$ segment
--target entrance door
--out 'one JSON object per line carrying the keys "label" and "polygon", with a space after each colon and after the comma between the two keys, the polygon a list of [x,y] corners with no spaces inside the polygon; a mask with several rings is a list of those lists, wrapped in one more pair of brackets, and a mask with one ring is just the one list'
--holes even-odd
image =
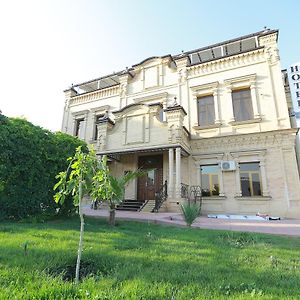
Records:
{"label": "entrance door", "polygon": [[163,159],[162,155],[155,155],[151,156],[143,156],[139,157],[138,164],[139,169],[149,169],[146,175],[138,179],[138,185],[137,190],[138,200],[143,202],[146,200],[155,200],[155,193],[159,191],[163,183],[163,171],[162,173],[163,165]]}

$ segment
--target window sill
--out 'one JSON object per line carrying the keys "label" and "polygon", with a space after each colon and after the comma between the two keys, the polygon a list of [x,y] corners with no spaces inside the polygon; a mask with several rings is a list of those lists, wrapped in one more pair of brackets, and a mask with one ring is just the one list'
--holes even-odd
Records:
{"label": "window sill", "polygon": [[222,200],[220,201],[226,200],[226,197],[224,196],[204,196],[203,195],[202,200],[214,201],[215,200]]}
{"label": "window sill", "polygon": [[271,197],[269,196],[255,196],[251,197],[247,196],[245,197],[239,196],[234,198],[239,201],[270,201],[271,199]]}
{"label": "window sill", "polygon": [[256,118],[254,119],[242,121],[233,121],[228,123],[233,126],[244,125],[250,124],[257,123],[261,122],[262,119],[260,118]]}
{"label": "window sill", "polygon": [[220,123],[216,123],[218,124],[213,124],[205,126],[198,126],[200,125],[193,126],[193,129],[198,130],[213,129],[221,127],[222,124]]}

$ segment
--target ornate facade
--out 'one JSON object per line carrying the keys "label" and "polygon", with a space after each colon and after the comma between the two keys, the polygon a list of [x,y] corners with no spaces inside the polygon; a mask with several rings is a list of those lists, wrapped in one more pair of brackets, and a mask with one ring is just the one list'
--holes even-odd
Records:
{"label": "ornate facade", "polygon": [[182,198],[182,186],[201,186],[203,201],[202,213],[217,213],[250,214],[263,213],[288,217],[300,217],[300,192],[299,177],[295,152],[295,141],[297,130],[291,126],[277,45],[278,31],[268,29],[247,36],[172,56],[151,57],[123,71],[73,86],[65,92],[66,100],[62,127],[62,131],[75,135],[94,145],[98,155],[106,154],[111,158],[110,168],[116,175],[142,167],[155,167],[146,177],[130,184],[126,191],[126,199],[134,199],[142,203],[153,200],[166,180],[168,187],[168,197],[160,210],[177,211]]}

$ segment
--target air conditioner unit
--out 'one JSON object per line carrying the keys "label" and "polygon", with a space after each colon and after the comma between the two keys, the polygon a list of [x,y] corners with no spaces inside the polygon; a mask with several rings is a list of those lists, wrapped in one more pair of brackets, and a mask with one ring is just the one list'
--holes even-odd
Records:
{"label": "air conditioner unit", "polygon": [[221,164],[221,170],[224,171],[232,171],[236,170],[236,166],[235,161],[222,161]]}

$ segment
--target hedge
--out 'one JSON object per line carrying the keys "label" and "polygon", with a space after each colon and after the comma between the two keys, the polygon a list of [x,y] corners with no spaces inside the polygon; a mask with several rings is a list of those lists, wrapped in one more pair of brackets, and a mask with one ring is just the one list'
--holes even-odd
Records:
{"label": "hedge", "polygon": [[38,126],[36,126],[24,119],[14,118],[10,118],[0,115],[0,219],[20,219],[28,217],[44,215],[51,216],[58,213],[66,215],[72,213],[74,209],[71,198],[68,199],[63,207],[59,207],[53,200],[53,187],[56,182],[55,176],[58,172],[67,169],[67,158],[74,155],[76,147],[87,144],[77,138],[60,132],[53,133]]}

